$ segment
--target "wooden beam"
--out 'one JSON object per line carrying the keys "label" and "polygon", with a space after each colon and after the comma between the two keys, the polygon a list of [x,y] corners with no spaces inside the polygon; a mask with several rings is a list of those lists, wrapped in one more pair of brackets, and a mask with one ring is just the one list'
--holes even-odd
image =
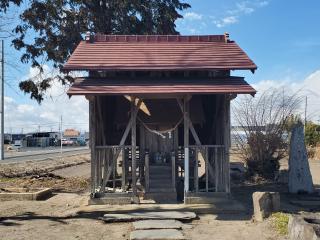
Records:
{"label": "wooden beam", "polygon": [[89,104],[89,129],[90,139],[91,157],[91,196],[94,197],[95,189],[95,153],[96,155],[95,143],[96,139],[95,138],[95,113],[94,115],[95,109],[95,104],[94,99],[90,99]]}
{"label": "wooden beam", "polygon": [[127,125],[124,133],[122,137],[119,145],[121,146],[124,145],[125,142],[130,130],[131,130],[132,123],[133,119],[136,119],[136,117],[142,102],[142,98],[141,100],[140,98],[138,102],[136,107],[134,104],[134,102],[132,102],[133,104],[134,109],[133,114],[131,112],[131,117]]}
{"label": "wooden beam", "polygon": [[112,159],[113,163],[112,168],[113,180],[112,178],[113,184],[113,190],[115,193],[116,183],[116,179],[115,181],[116,175],[117,162],[117,158],[114,158]]}
{"label": "wooden beam", "polygon": [[172,172],[172,186],[174,189],[175,192],[176,190],[176,165],[175,161],[176,161],[175,151],[172,151],[171,156]]}
{"label": "wooden beam", "polygon": [[145,152],[145,191],[148,192],[149,192],[149,186],[150,182],[149,173],[149,153],[147,152]]}
{"label": "wooden beam", "polygon": [[184,113],[183,111],[184,119],[184,193],[186,198],[186,193],[189,192],[189,103],[186,97],[184,99],[183,105],[184,103],[183,107]]}
{"label": "wooden beam", "polygon": [[125,191],[126,185],[126,162],[125,153],[125,149],[126,148],[122,147],[122,191]]}
{"label": "wooden beam", "polygon": [[136,112],[137,112],[135,108],[135,97],[131,103],[131,144],[132,148],[131,152],[132,158],[132,186],[133,194],[136,195],[137,195],[136,181],[136,142]]}
{"label": "wooden beam", "polygon": [[[109,166],[107,159],[108,156],[104,150],[100,150],[99,152],[99,156],[98,173],[99,174],[98,183],[101,184],[100,191],[100,193],[104,194],[107,181],[108,181],[107,176],[107,174]],[[101,131],[99,131],[99,133],[101,140],[102,144],[105,145],[106,143],[106,135],[104,122],[103,115],[102,113],[103,109],[101,102],[101,97],[99,96],[100,97],[96,97],[97,107],[97,111],[99,119],[98,119],[100,124],[99,124]],[[101,177],[102,179],[102,184],[101,181]],[[96,123],[97,125],[97,120]],[[103,163],[103,168],[102,166]]]}
{"label": "wooden beam", "polygon": [[195,150],[195,159],[194,174],[194,186],[195,192],[198,192],[199,190],[199,181],[198,166],[198,161],[199,161],[198,159],[199,151],[197,147]]}
{"label": "wooden beam", "polygon": [[218,192],[219,190],[219,182],[220,184],[219,178],[220,174],[219,173],[219,168],[220,170],[219,166],[220,164],[218,158],[218,154],[217,150],[219,149],[215,148],[214,151],[214,155],[215,171],[215,191]]}
{"label": "wooden beam", "polygon": [[226,96],[226,102],[225,107],[226,105],[225,118],[225,139],[224,143],[225,147],[225,155],[224,153],[225,159],[225,177],[226,181],[225,190],[227,193],[230,193],[230,163],[229,154],[231,143],[231,122],[230,105],[230,101],[232,100],[230,97]]}
{"label": "wooden beam", "polygon": [[[189,127],[192,134],[195,140],[197,146],[198,144],[200,147],[201,143],[200,140],[195,130],[192,122],[190,118],[190,116],[188,116],[189,123]],[[180,99],[177,99],[178,104],[183,114],[183,105]]]}
{"label": "wooden beam", "polygon": [[136,107],[134,104],[134,102],[133,101],[134,109],[133,114],[131,114],[131,117],[127,125],[124,133],[122,137],[120,142],[119,147],[116,148],[115,153],[111,156],[114,156],[109,160],[111,161],[111,165],[110,165],[108,170],[106,174],[105,182],[107,182],[108,181],[110,177],[114,166],[114,162],[113,159],[117,159],[123,146],[124,146],[125,142],[131,128],[132,124],[132,119],[136,117],[142,102],[142,99],[139,99],[139,100]]}
{"label": "wooden beam", "polygon": [[208,152],[208,148],[206,148],[205,151],[205,169],[206,183],[205,182],[206,186],[206,192],[208,192],[209,188],[209,165]]}

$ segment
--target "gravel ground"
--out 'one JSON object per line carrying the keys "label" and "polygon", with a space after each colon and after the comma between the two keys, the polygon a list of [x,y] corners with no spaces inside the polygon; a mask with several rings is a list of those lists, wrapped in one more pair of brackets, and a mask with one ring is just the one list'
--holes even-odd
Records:
{"label": "gravel ground", "polygon": [[[121,207],[109,206],[87,206],[89,194],[86,190],[89,184],[88,179],[90,175],[90,167],[88,156],[70,158],[54,161],[28,162],[14,165],[6,164],[0,164],[0,187],[7,186],[50,186],[59,191],[52,197],[44,201],[6,201],[0,203],[0,239],[73,239],[117,239],[129,239],[132,228],[132,223],[117,223],[105,224],[98,218],[109,211],[130,210],[134,207],[143,209],[147,206],[130,205]],[[271,218],[261,223],[256,223],[251,220],[251,212],[239,214],[211,214],[209,210],[206,214],[200,214],[197,220],[192,221],[192,229],[183,230],[187,239],[202,240],[206,239],[223,240],[243,239],[250,240],[269,240],[273,239],[278,240],[287,239],[287,237],[279,235],[273,228]],[[235,198],[248,208],[252,208],[251,197],[252,191],[285,191],[285,187],[271,184],[260,185],[234,186],[232,190]],[[310,166],[315,184],[320,184],[320,160],[310,160]],[[148,207],[157,210],[162,206],[149,204]],[[281,201],[288,201],[285,195]],[[170,205],[171,210],[177,206]],[[60,191],[66,191],[71,193],[64,193]],[[287,202],[282,202],[284,207]],[[19,174],[23,177],[15,177]]]}
{"label": "gravel ground", "polygon": [[[65,239],[86,239],[90,240],[103,239],[121,240],[128,239],[132,228],[132,223],[109,223],[107,224],[98,219],[104,214],[111,211],[140,211],[148,209],[155,210],[178,209],[185,205],[148,205],[106,206],[86,206],[88,198],[87,194],[60,193],[44,201],[37,202],[31,201],[19,201],[1,202],[0,209],[0,239],[12,240],[25,239],[46,239],[50,240]],[[191,222],[192,229],[187,229],[183,231],[185,236],[189,239],[200,240],[210,239],[219,240],[240,239],[253,240],[257,239],[262,240],[280,240],[286,238],[277,234],[268,220],[262,223],[255,223],[250,220],[250,216],[243,214],[238,214],[228,215],[224,214],[218,215],[207,213],[209,214],[200,214],[198,219]]]}

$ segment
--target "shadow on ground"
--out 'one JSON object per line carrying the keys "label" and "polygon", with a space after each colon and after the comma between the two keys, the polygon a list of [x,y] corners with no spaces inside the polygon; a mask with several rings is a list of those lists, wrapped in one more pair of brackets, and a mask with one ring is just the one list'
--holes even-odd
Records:
{"label": "shadow on ground", "polygon": [[229,221],[249,221],[252,217],[253,211],[252,194],[256,191],[273,191],[280,192],[281,198],[281,208],[282,212],[297,213],[301,211],[312,212],[320,211],[320,205],[316,207],[304,206],[299,206],[291,202],[295,200],[318,199],[320,202],[320,195],[306,195],[288,194],[286,185],[283,185],[271,183],[265,183],[263,184],[245,184],[237,185],[232,187],[232,197],[244,206],[246,210],[241,212],[219,211],[217,213],[217,208],[219,208],[219,204],[213,205],[206,204],[200,205],[168,204],[145,204],[137,205],[115,206],[87,206],[82,210],[66,216],[54,216],[40,215],[33,212],[25,212],[24,214],[4,217],[0,217],[0,226],[20,226],[22,221],[46,220],[62,224],[68,224],[68,220],[81,219],[99,220],[105,213],[123,213],[148,212],[155,211],[159,212],[170,211],[194,211],[198,216],[207,215],[212,215],[216,220]]}

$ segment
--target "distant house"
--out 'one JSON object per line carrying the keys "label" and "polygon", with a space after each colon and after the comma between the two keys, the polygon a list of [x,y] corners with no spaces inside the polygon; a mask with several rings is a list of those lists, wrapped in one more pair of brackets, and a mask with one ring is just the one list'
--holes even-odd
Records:
{"label": "distant house", "polygon": [[35,133],[30,133],[26,135],[27,147],[44,147],[55,146],[57,141],[60,139],[60,134],[57,132],[39,132]]}
{"label": "distant house", "polygon": [[63,138],[69,141],[75,141],[79,140],[80,136],[80,131],[73,129],[65,129],[63,134]]}
{"label": "distant house", "polygon": [[12,134],[6,133],[8,134],[4,134],[4,139],[5,143],[14,143],[15,141],[19,141],[24,140],[24,139],[26,136],[26,134]]}

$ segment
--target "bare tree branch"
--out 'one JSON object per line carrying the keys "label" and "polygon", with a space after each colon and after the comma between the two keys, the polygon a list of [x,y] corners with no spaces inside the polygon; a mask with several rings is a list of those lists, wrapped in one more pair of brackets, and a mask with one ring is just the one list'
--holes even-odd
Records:
{"label": "bare tree branch", "polygon": [[287,153],[288,147],[288,141],[286,129],[286,125],[289,118],[296,113],[302,100],[298,93],[294,93],[290,94],[282,89],[268,89],[255,98],[246,96],[236,101],[232,110],[235,123],[237,130],[234,137],[237,145],[248,167],[250,176],[256,174],[266,178],[272,178],[279,167],[279,160],[283,158]]}

